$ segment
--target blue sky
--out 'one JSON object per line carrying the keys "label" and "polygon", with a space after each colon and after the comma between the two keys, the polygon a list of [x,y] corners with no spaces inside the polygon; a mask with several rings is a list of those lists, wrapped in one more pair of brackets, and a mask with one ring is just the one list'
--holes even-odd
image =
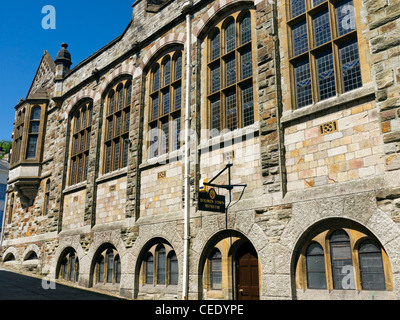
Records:
{"label": "blue sky", "polygon": [[[45,50],[47,50],[54,61],[62,43],[65,42],[69,45],[68,49],[72,56],[73,67],[123,33],[132,18],[132,5],[135,0],[118,0],[112,1],[99,0],[95,1],[59,0],[34,1],[22,0],[18,1],[5,1],[1,2],[0,19],[0,63],[1,67],[0,76],[0,140],[10,140],[13,127],[15,112],[14,108],[21,98],[25,99]],[[42,13],[42,8],[47,5],[52,5],[56,11],[56,30],[42,29],[42,21],[47,15]]]}

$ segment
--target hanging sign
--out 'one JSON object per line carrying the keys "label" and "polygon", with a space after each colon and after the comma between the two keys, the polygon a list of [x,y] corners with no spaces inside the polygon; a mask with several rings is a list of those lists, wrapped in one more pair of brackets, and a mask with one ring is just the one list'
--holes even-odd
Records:
{"label": "hanging sign", "polygon": [[198,192],[198,210],[214,212],[225,213],[225,196],[217,195],[215,189],[210,189],[209,192]]}

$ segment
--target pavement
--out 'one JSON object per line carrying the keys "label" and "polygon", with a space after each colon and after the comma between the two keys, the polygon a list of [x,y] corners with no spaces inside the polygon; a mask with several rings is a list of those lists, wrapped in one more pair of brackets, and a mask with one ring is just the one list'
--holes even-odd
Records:
{"label": "pavement", "polygon": [[9,300],[87,300],[124,300],[117,297],[68,286],[44,281],[45,287],[42,286],[42,279],[27,276],[4,269],[0,267],[0,301]]}

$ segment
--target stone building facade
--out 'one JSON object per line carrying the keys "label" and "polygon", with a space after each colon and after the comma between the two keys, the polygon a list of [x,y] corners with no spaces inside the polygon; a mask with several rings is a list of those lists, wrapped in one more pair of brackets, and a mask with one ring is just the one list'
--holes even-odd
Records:
{"label": "stone building facade", "polygon": [[[400,246],[400,96],[400,44],[399,40],[400,4],[393,0],[275,0],[155,1],[137,0],[133,5],[132,20],[122,35],[71,69],[73,49],[64,44],[55,61],[45,52],[27,97],[17,105],[3,241],[0,253],[3,265],[74,283],[83,287],[112,291],[131,299],[396,299],[400,296],[399,250]],[[199,192],[208,192],[212,188],[206,184],[216,176],[214,190],[226,197],[227,213],[198,210]],[[189,154],[185,154],[186,124],[190,130]],[[185,171],[186,159],[190,159],[189,172]],[[184,196],[189,180],[189,197]],[[230,192],[226,185],[237,185]]]}

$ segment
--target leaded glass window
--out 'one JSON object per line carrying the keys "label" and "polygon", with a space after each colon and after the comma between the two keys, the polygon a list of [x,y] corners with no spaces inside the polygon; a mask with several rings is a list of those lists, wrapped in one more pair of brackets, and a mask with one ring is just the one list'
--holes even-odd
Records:
{"label": "leaded glass window", "polygon": [[210,279],[211,289],[216,290],[222,290],[222,258],[221,254],[219,250],[215,250],[212,254],[210,258]]}
{"label": "leaded glass window", "polygon": [[[182,61],[183,51],[176,51],[167,54],[161,58],[149,72],[149,76],[152,81],[152,86],[149,91],[149,112],[148,135],[148,157],[151,158],[167,153],[171,150],[178,150],[180,147],[180,138],[181,124],[176,121],[181,121],[182,99]],[[162,78],[160,81],[160,68],[160,64],[162,67]],[[162,86],[157,85],[161,80]]]}
{"label": "leaded glass window", "polygon": [[60,268],[58,274],[58,278],[61,279],[72,282],[78,282],[79,278],[79,260],[77,255],[75,251],[71,248],[69,249],[68,249],[66,254],[61,258]]}
{"label": "leaded glass window", "polygon": [[88,102],[81,105],[75,112],[71,120],[71,131],[73,132],[71,145],[72,143],[70,162],[71,164],[69,180],[69,184],[72,185],[79,183],[87,179],[88,168],[87,163],[88,163],[90,144],[92,112],[93,107],[92,102]]}
{"label": "leaded glass window", "polygon": [[361,71],[358,51],[357,34],[353,0],[343,0],[339,2],[335,0],[290,0],[291,13],[288,23],[290,34],[290,56],[291,74],[293,78],[292,86],[293,92],[293,103],[295,107],[300,108],[335,96],[362,86]]}
{"label": "leaded glass window", "polygon": [[360,245],[358,250],[359,256],[360,271],[362,288],[365,290],[386,290],[385,277],[382,256],[381,248],[375,241],[371,240],[364,240]]}
{"label": "leaded glass window", "polygon": [[169,263],[170,267],[169,268],[169,284],[172,285],[178,285],[179,271],[178,260],[176,254],[173,252],[174,253],[170,254]]}
{"label": "leaded glass window", "polygon": [[164,247],[160,247],[157,251],[157,260],[158,258],[157,265],[157,284],[165,284],[166,268],[166,252]]}
{"label": "leaded glass window", "polygon": [[330,245],[331,259],[333,282],[333,288],[346,290],[351,289],[355,289],[354,283],[353,264],[349,237],[345,231],[341,230],[336,230],[338,231],[333,232],[330,238]]}
{"label": "leaded glass window", "polygon": [[152,254],[148,254],[148,256],[146,260],[146,284],[153,284],[154,264],[154,259]]}
{"label": "leaded glass window", "polygon": [[[254,97],[252,84],[254,71],[253,59],[252,24],[252,11],[245,10],[231,15],[224,20],[219,22],[212,31],[208,39],[209,48],[208,65],[208,88],[207,97],[209,110],[208,125],[211,130],[211,136],[217,136],[223,129],[233,130],[247,126],[254,123]],[[223,42],[224,48],[221,55],[220,44],[221,37]]]}
{"label": "leaded glass window", "polygon": [[[127,143],[129,139],[130,112],[132,100],[132,82],[129,80],[122,80],[110,90],[110,92],[104,102],[107,116],[105,121],[106,125],[105,147],[104,154],[104,173],[109,173],[109,172],[121,169],[127,166],[127,158],[129,149]],[[115,105],[115,98],[116,94],[118,103],[116,108]]]}
{"label": "leaded glass window", "polygon": [[306,258],[307,278],[308,288],[315,289],[326,289],[326,276],[325,269],[324,252],[321,246],[317,243],[313,243],[308,246],[306,253]]}
{"label": "leaded glass window", "polygon": [[107,245],[107,248],[99,253],[97,258],[97,262],[95,266],[95,274],[96,278],[94,280],[99,284],[116,284],[120,283],[121,275],[121,263],[119,255],[115,248],[110,245]]}

